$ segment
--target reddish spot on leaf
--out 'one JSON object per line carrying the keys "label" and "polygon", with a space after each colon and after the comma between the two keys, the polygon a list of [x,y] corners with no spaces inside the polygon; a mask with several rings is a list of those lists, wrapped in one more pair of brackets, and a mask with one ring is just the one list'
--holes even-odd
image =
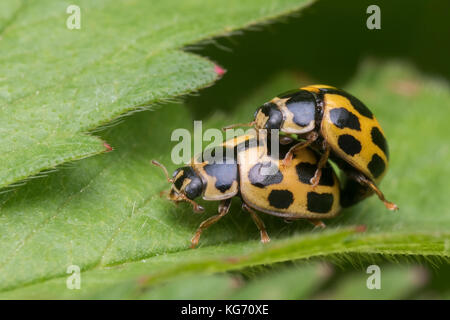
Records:
{"label": "reddish spot on leaf", "polygon": [[392,91],[400,95],[408,97],[411,97],[415,95],[420,91],[421,87],[420,83],[416,81],[406,80],[402,80],[404,81],[397,81],[391,85],[391,87]]}
{"label": "reddish spot on leaf", "polygon": [[214,67],[215,72],[220,76],[222,76],[226,71],[225,69],[220,66],[216,64]]}
{"label": "reddish spot on leaf", "polygon": [[137,284],[140,286],[145,286],[151,278],[150,276],[142,276],[137,279]]}
{"label": "reddish spot on leaf", "polygon": [[355,231],[361,233],[366,231],[367,230],[367,226],[365,225],[359,225],[355,227]]}
{"label": "reddish spot on leaf", "polygon": [[104,146],[107,150],[107,152],[109,152],[113,150],[113,149],[108,143],[104,142],[103,144]]}
{"label": "reddish spot on leaf", "polygon": [[240,262],[241,259],[234,257],[229,257],[225,258],[225,261],[232,264],[236,264]]}

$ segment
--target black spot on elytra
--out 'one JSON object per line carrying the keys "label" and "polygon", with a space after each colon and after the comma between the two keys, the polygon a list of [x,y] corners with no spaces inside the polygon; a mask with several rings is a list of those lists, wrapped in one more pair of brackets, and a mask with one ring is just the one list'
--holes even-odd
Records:
{"label": "black spot on elytra", "polygon": [[287,108],[293,115],[293,121],[298,125],[303,127],[308,125],[310,122],[315,120],[315,112],[316,106],[315,97],[308,91],[304,90],[300,90],[293,95],[286,103]]}
{"label": "black spot on elytra", "polygon": [[274,173],[268,172],[273,168],[270,168],[271,164],[275,166],[272,162],[266,162],[264,163],[258,163],[249,170],[248,177],[252,185],[257,186],[255,187],[263,188],[269,185],[276,184],[280,183],[283,179],[283,175],[276,166],[275,168],[276,172]]}
{"label": "black spot on elytra", "polygon": [[384,161],[379,155],[375,154],[372,157],[371,161],[369,162],[368,167],[369,170],[375,178],[379,177],[385,170],[386,166]]}
{"label": "black spot on elytra", "polygon": [[347,128],[360,131],[361,130],[360,125],[360,123],[357,116],[347,110],[348,109],[342,108],[335,108],[330,111],[330,118],[333,124],[339,128],[344,129],[342,128]]}
{"label": "black spot on elytra", "polygon": [[352,95],[342,90],[338,89],[325,88],[321,88],[320,91],[324,93],[333,94],[337,94],[342,96],[348,99],[354,108],[362,115],[368,118],[373,119],[373,115],[371,111],[358,99]]}
{"label": "black spot on elytra", "polygon": [[269,204],[273,207],[280,209],[287,209],[293,202],[293,195],[290,191],[286,190],[272,190],[268,198]]}
{"label": "black spot on elytra", "polygon": [[216,178],[215,187],[223,193],[230,189],[234,181],[237,181],[238,175],[238,169],[237,164],[208,164],[204,166],[204,169],[207,174]]}
{"label": "black spot on elytra", "polygon": [[[296,170],[299,180],[303,183],[307,184],[311,184],[310,180],[314,175],[317,169],[317,165],[305,162],[302,162],[296,165]],[[332,168],[328,165],[322,169],[322,173],[321,177],[319,181],[319,185],[330,186],[334,185],[332,170]]]}
{"label": "black spot on elytra", "polygon": [[381,132],[377,127],[373,127],[371,131],[371,135],[373,143],[379,147],[385,154],[388,159],[389,155],[389,154],[387,142],[384,136]]}
{"label": "black spot on elytra", "polygon": [[315,192],[308,192],[307,197],[307,208],[310,212],[321,213],[327,213],[331,210],[333,203],[334,198],[332,194],[330,193],[324,193],[320,194]]}
{"label": "black spot on elytra", "polygon": [[361,152],[362,147],[360,141],[355,138],[351,135],[347,134],[344,134],[339,136],[338,140],[338,144],[341,149],[347,154],[351,156],[353,156],[358,153]]}
{"label": "black spot on elytra", "polygon": [[354,108],[362,115],[368,118],[373,119],[373,115],[372,113],[360,100],[353,96],[349,94],[347,94],[346,97],[351,103]]}

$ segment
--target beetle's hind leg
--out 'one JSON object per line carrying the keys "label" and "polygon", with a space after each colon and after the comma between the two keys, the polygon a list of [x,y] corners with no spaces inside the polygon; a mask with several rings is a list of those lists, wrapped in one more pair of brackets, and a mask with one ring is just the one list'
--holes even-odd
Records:
{"label": "beetle's hind leg", "polygon": [[251,208],[244,202],[242,204],[242,208],[248,212],[249,212],[251,217],[258,228],[260,232],[261,240],[262,243],[266,243],[270,242],[270,238],[267,233],[264,223],[259,217],[255,211]]}
{"label": "beetle's hind leg", "polygon": [[363,174],[359,173],[352,173],[354,174],[349,174],[349,177],[355,180],[360,184],[369,187],[372,191],[376,193],[378,197],[384,204],[388,209],[394,211],[399,209],[397,205],[387,200],[382,192],[373,181],[364,176]]}
{"label": "beetle's hind leg", "polygon": [[361,174],[360,174],[357,179],[358,182],[364,184],[368,185],[377,195],[380,200],[383,201],[384,205],[390,210],[394,211],[399,209],[397,205],[387,200],[384,195],[381,191],[376,185],[376,184]]}
{"label": "beetle's hind leg", "polygon": [[195,248],[198,244],[201,234],[204,230],[221,219],[221,218],[227,214],[231,205],[231,199],[225,199],[227,200],[222,200],[219,205],[218,210],[219,214],[211,217],[202,222],[194,235],[191,240],[191,248]]}

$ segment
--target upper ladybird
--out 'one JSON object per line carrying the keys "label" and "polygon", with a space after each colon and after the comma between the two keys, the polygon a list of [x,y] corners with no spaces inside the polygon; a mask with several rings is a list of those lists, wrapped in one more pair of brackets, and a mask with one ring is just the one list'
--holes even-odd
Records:
{"label": "upper ladybird", "polygon": [[360,188],[344,188],[348,192],[344,199],[343,206],[350,206],[375,192],[389,210],[398,210],[397,206],[385,199],[383,194],[377,186],[386,172],[388,167],[389,154],[387,141],[380,125],[371,111],[360,100],[343,90],[328,85],[311,85],[283,93],[265,103],[256,110],[253,121],[248,124],[259,130],[264,129],[269,130],[276,129],[285,134],[280,140],[281,143],[291,143],[293,139],[298,141],[285,156],[284,163],[290,162],[295,151],[310,145],[322,154],[316,173],[311,179],[312,185],[317,185],[321,175],[321,170],[329,157],[346,173],[348,178],[359,183]]}

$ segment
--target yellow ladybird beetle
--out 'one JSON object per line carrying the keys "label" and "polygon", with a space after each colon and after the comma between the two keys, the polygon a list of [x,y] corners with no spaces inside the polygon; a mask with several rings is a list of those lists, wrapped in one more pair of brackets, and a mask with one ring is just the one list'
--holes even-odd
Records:
{"label": "yellow ladybird beetle", "polygon": [[386,200],[383,194],[377,185],[387,171],[389,155],[387,142],[381,127],[371,111],[358,99],[345,91],[326,85],[312,85],[281,94],[263,105],[256,110],[253,121],[247,124],[239,124],[225,127],[224,130],[237,126],[253,126],[258,130],[265,129],[269,130],[276,129],[285,134],[280,143],[291,143],[297,139],[297,144],[293,145],[281,163],[287,166],[296,150],[309,146],[319,151],[321,155],[316,172],[311,180],[313,186],[317,185],[321,175],[322,168],[330,157],[347,175],[342,192],[341,205],[345,207],[355,204],[375,192],[389,210],[398,210],[397,205]]}
{"label": "yellow ladybird beetle", "polygon": [[[321,219],[334,217],[340,210],[340,190],[339,181],[332,167],[328,163],[324,166],[320,180],[317,186],[313,187],[310,181],[317,169],[320,157],[316,152],[308,148],[295,150],[292,161],[286,166],[281,165],[281,160],[290,149],[291,145],[280,146],[279,151],[274,154],[269,147],[270,140],[264,141],[255,133],[244,135],[227,140],[212,152],[207,149],[200,155],[194,158],[189,165],[176,169],[170,179],[166,168],[155,160],[151,162],[163,169],[171,186],[168,198],[175,202],[185,201],[191,204],[195,212],[204,212],[203,208],[193,200],[199,197],[209,201],[219,201],[218,214],[209,218],[202,222],[191,240],[191,247],[195,247],[198,243],[202,231],[219,220],[229,211],[231,200],[234,196],[239,196],[242,201],[242,208],[250,213],[251,217],[260,231],[262,243],[270,241],[263,222],[258,216],[255,210],[283,218],[288,221],[303,218],[307,219],[319,228],[325,226]],[[217,150],[223,151],[213,159],[206,160],[206,150],[210,156]]]}

